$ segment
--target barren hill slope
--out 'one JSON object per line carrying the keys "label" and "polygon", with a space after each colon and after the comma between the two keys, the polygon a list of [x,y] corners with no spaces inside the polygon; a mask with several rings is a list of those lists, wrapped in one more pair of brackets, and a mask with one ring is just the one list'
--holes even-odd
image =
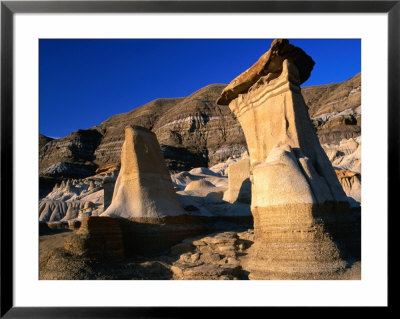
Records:
{"label": "barren hill slope", "polygon": [[[197,91],[185,98],[159,99],[150,102],[127,113],[115,115],[98,125],[86,130],[78,130],[63,138],[49,141],[44,146],[42,141],[39,151],[40,170],[41,176],[62,176],[67,177],[93,174],[95,169],[108,164],[119,163],[121,149],[124,137],[124,127],[129,124],[143,126],[153,131],[157,136],[169,168],[173,170],[185,170],[195,167],[210,166],[233,156],[240,155],[246,148],[243,132],[238,122],[227,106],[216,105],[216,101],[225,86],[224,84],[212,84]],[[338,143],[341,139],[360,136],[361,73],[341,83],[301,88],[320,139],[321,143]]]}

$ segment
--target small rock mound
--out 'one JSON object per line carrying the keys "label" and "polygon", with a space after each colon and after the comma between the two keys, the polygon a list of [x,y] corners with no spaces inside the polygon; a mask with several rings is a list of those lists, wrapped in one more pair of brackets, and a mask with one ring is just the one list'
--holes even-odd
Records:
{"label": "small rock mound", "polygon": [[205,180],[197,180],[191,182],[186,186],[185,191],[199,190],[200,189],[207,188],[211,188],[215,186],[210,182]]}
{"label": "small rock mound", "polygon": [[188,172],[193,175],[205,175],[218,176],[220,175],[211,170],[207,168],[203,167],[197,167],[199,168],[194,168]]}

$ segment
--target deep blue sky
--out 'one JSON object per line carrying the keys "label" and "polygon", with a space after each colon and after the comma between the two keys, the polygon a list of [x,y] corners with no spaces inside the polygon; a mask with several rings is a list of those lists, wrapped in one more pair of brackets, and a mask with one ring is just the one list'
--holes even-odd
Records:
{"label": "deep blue sky", "polygon": [[[78,129],[85,129],[98,124],[115,114],[126,112],[157,98],[174,97],[184,97],[207,85],[215,83],[227,83],[249,67],[265,52],[269,49],[272,40],[143,40],[58,40],[42,39],[39,43],[39,93],[40,133],[57,138],[65,136]],[[361,71],[361,40],[304,40],[296,39],[289,42],[300,47],[313,58],[316,63],[309,79],[302,86],[316,85],[344,81]]]}

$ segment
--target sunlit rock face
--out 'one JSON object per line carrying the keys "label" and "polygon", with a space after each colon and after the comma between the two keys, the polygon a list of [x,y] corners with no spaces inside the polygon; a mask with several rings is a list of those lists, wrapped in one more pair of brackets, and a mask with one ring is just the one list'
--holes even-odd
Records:
{"label": "sunlit rock face", "polygon": [[117,179],[111,204],[104,212],[101,216],[110,216],[128,218],[161,218],[167,216],[175,216],[185,214],[173,189],[171,178],[165,164],[163,156],[155,134],[145,128],[137,126],[127,126],[125,130],[125,141],[122,148],[121,159],[121,169]]}
{"label": "sunlit rock face", "polygon": [[251,194],[250,171],[250,162],[249,158],[245,158],[241,160],[231,164],[228,169],[228,189],[224,195],[224,200],[233,203],[237,201],[247,203],[251,203]]}
{"label": "sunlit rock face", "polygon": [[250,279],[327,279],[348,266],[346,252],[354,249],[357,245],[352,235],[354,222],[350,213],[347,198],[330,162],[319,142],[308,113],[299,85],[308,78],[315,62],[302,50],[294,47],[286,40],[275,40],[267,53],[262,56],[258,62],[234,80],[222,93],[218,103],[227,104],[238,119],[244,132],[250,156],[251,208],[254,219],[255,242],[250,251],[247,266]]}

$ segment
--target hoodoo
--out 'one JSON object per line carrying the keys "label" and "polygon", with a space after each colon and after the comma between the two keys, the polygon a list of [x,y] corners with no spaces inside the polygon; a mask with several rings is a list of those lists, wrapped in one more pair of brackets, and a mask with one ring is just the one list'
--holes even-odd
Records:
{"label": "hoodoo", "polygon": [[114,192],[111,204],[104,212],[101,216],[108,216],[128,218],[162,218],[168,216],[174,216],[181,215],[185,213],[180,204],[176,194],[173,189],[172,182],[169,174],[158,142],[155,134],[145,128],[138,126],[127,126],[125,129],[125,140],[122,148],[121,157],[121,168],[115,185]]}
{"label": "hoodoo", "polygon": [[236,78],[224,89],[217,103],[228,106],[238,119],[244,132],[250,156],[251,208],[254,219],[255,242],[250,251],[246,267],[250,274],[249,279],[330,279],[348,266],[346,253],[357,246],[353,228],[354,223],[350,213],[347,198],[329,161],[319,142],[308,114],[308,108],[301,93],[300,84],[307,80],[315,63],[303,50],[290,44],[288,40],[279,39],[272,41],[271,48],[254,65]]}

